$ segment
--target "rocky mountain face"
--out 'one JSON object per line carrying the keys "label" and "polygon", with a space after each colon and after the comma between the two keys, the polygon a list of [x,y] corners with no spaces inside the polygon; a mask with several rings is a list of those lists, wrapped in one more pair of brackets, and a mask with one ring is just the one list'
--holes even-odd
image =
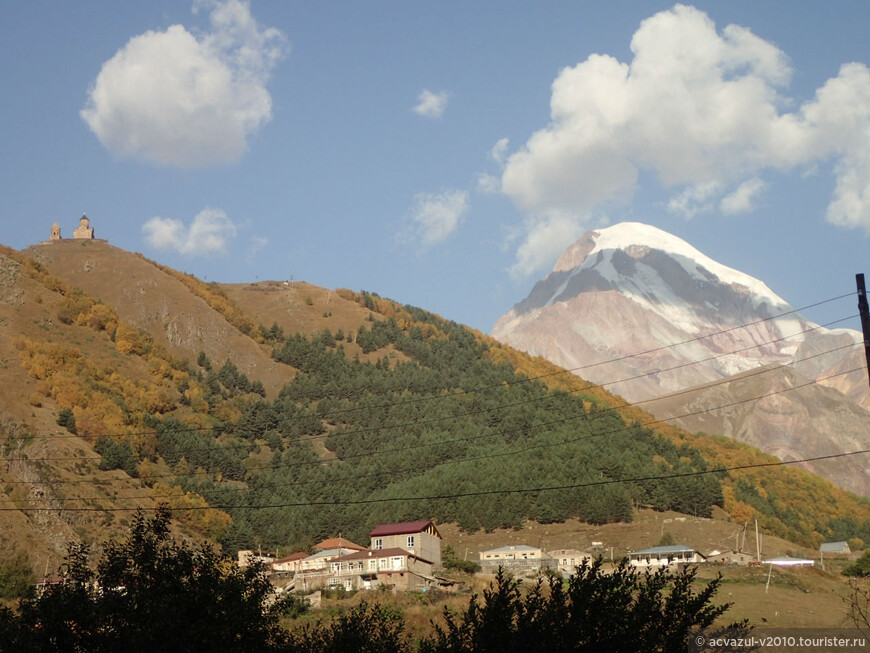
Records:
{"label": "rocky mountain face", "polygon": [[[497,322],[491,335],[515,348],[543,357],[636,403],[657,416],[692,430],[726,434],[788,460],[870,447],[870,401],[860,333],[849,329],[824,329],[804,318],[759,280],[715,262],[682,240],[652,226],[636,223],[624,223],[586,234],[563,253],[551,273],[535,285],[530,295]],[[867,495],[870,491],[866,461],[853,459],[848,463],[814,468],[843,487]]]}

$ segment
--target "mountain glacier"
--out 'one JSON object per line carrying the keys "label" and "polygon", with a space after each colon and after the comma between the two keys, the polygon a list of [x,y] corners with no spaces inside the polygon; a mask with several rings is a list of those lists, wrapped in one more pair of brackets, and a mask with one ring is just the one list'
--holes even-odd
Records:
{"label": "mountain glacier", "polygon": [[[529,296],[496,323],[492,335],[507,344],[548,359],[635,402],[754,369],[763,364],[794,365],[809,351],[827,351],[824,341],[833,349],[862,341],[859,333],[849,329],[827,330],[801,317],[788,303],[755,278],[714,261],[684,241],[651,225],[628,222],[589,232],[562,254],[550,275],[536,284]],[[809,359],[822,374],[851,353],[847,347],[828,356],[821,362]]]}

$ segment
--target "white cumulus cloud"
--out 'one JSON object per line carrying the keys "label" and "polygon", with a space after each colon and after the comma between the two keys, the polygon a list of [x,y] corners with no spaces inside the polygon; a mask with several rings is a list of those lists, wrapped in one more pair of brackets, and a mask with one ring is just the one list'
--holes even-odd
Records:
{"label": "white cumulus cloud", "polygon": [[549,264],[562,253],[568,244],[573,242],[582,235],[584,221],[563,215],[550,215],[540,218],[531,220],[528,226],[528,232],[526,237],[519,247],[516,254],[516,261],[509,271],[513,277],[518,278],[527,276]]}
{"label": "white cumulus cloud", "polygon": [[271,119],[271,97],[266,87],[272,68],[287,50],[286,38],[278,29],[260,27],[251,15],[249,3],[238,0],[207,0],[194,4],[195,13],[200,7],[209,9],[211,32],[193,33],[181,25],[172,25],[164,31],[149,31],[134,37],[110,59],[104,63],[88,94],[87,102],[80,115],[105,148],[117,156],[134,158],[165,166],[196,167],[236,162],[246,150],[248,137]]}
{"label": "white cumulus cloud", "polygon": [[753,210],[755,201],[757,197],[765,187],[764,181],[756,177],[742,183],[732,192],[721,199],[719,207],[722,213],[727,214],[733,214],[749,212]]}
{"label": "white cumulus cloud", "polygon": [[469,209],[469,200],[467,191],[455,190],[446,190],[440,193],[420,193],[415,196],[413,205],[408,214],[407,219],[409,228],[405,235],[405,240],[416,240],[423,246],[428,247],[442,242],[456,230]]}
{"label": "white cumulus cloud", "polygon": [[500,138],[492,148],[489,154],[490,158],[499,164],[503,164],[509,147],[509,138]]}
{"label": "white cumulus cloud", "polygon": [[593,54],[579,64],[564,68],[552,83],[550,124],[532,134],[525,144],[507,158],[502,175],[502,190],[521,208],[539,219],[530,220],[526,238],[517,254],[516,270],[527,270],[529,261],[544,260],[543,252],[530,254],[537,247],[549,247],[550,238],[540,237],[536,230],[552,231],[567,214],[579,222],[607,203],[630,201],[642,172],[651,173],[665,187],[676,190],[668,208],[688,217],[706,211],[738,212],[752,210],[754,200],[764,187],[758,175],[766,169],[788,171],[834,158],[837,183],[827,216],[832,223],[870,229],[870,70],[862,63],[847,64],[817,91],[814,98],[790,112],[784,110],[796,106],[784,94],[793,73],[785,53],[744,27],[730,24],[720,31],[704,11],[678,4],[643,21],[631,40],[632,61],[626,64],[607,54]]}
{"label": "white cumulus cloud", "polygon": [[721,184],[715,180],[698,184],[684,189],[669,200],[667,207],[670,212],[679,214],[689,219],[700,213],[705,213],[713,210],[714,204],[712,199],[721,192]]}
{"label": "white cumulus cloud", "polygon": [[500,192],[500,178],[488,173],[479,173],[477,176],[477,190],[482,193],[487,194],[492,194]]}
{"label": "white cumulus cloud", "polygon": [[237,232],[236,227],[228,217],[225,212],[219,209],[206,208],[198,213],[188,227],[180,220],[156,216],[143,223],[142,231],[147,243],[158,249],[173,250],[185,255],[196,255],[207,256],[226,253],[228,241],[235,237]]}
{"label": "white cumulus cloud", "polygon": [[438,118],[442,117],[446,109],[450,95],[447,91],[433,92],[425,88],[418,97],[418,103],[413,107],[413,111],[422,116],[429,118]]}

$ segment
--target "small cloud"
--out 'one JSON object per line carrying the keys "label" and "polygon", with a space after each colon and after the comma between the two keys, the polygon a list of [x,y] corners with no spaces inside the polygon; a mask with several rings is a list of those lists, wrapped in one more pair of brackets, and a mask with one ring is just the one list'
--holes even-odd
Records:
{"label": "small cloud", "polygon": [[415,196],[413,205],[407,218],[410,224],[411,235],[406,239],[418,240],[422,246],[427,247],[443,242],[450,234],[454,232],[469,209],[468,193],[460,190],[447,190],[437,194],[427,193],[420,193]]}
{"label": "small cloud", "polygon": [[532,219],[527,226],[527,235],[517,250],[516,255],[516,261],[509,271],[512,277],[517,278],[526,277],[549,266],[565,249],[569,245],[578,239],[582,234],[584,220],[564,215],[552,215],[547,217]]}
{"label": "small cloud", "polygon": [[446,91],[435,93],[425,88],[420,94],[418,98],[418,104],[413,107],[413,111],[422,116],[429,118],[440,118],[444,114],[449,98],[449,93]]}
{"label": "small cloud", "polygon": [[88,99],[80,115],[105,148],[117,156],[134,158],[164,166],[197,167],[236,162],[246,150],[248,137],[271,119],[271,97],[266,87],[272,68],[288,49],[285,36],[276,28],[261,28],[251,15],[249,4],[240,0],[200,0],[194,4],[194,13],[201,7],[210,8],[211,32],[188,31],[183,25],[172,25],[164,31],[149,31],[134,37],[103,65],[88,93]]}
{"label": "small cloud", "polygon": [[721,185],[717,182],[708,182],[692,186],[684,190],[670,199],[667,205],[668,210],[672,213],[681,215],[688,220],[699,214],[712,211],[714,207],[713,198],[720,193]]}
{"label": "small cloud", "polygon": [[509,138],[502,138],[494,145],[489,154],[490,158],[500,164],[500,165],[504,163],[509,143]]}
{"label": "small cloud", "polygon": [[501,188],[501,183],[499,178],[493,175],[486,173],[480,173],[477,177],[477,187],[479,192],[487,194],[492,194],[500,192]]}
{"label": "small cloud", "polygon": [[156,216],[148,220],[141,228],[147,242],[153,247],[163,250],[173,250],[185,255],[206,256],[226,253],[228,241],[236,235],[237,229],[223,210],[206,208],[195,216],[189,229],[180,220]]}
{"label": "small cloud", "polygon": [[765,184],[760,178],[756,177],[742,183],[732,192],[720,200],[720,210],[725,214],[733,214],[749,212],[754,209],[754,201],[759,193],[765,188]]}

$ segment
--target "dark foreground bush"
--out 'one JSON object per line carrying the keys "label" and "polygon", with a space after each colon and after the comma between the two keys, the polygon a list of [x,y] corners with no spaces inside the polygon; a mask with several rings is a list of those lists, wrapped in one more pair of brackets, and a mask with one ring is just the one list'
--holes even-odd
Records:
{"label": "dark foreground bush", "polygon": [[64,567],[65,582],[49,587],[41,595],[22,599],[16,611],[0,607],[0,653],[72,652],[127,653],[166,651],[257,652],[456,653],[475,652],[524,653],[572,651],[659,652],[686,650],[686,640],[693,629],[710,626],[729,607],[712,605],[719,578],[695,588],[695,569],[641,574],[624,563],[607,573],[599,561],[582,565],[567,582],[554,576],[525,592],[502,572],[482,597],[472,596],[467,609],[458,615],[445,610],[443,623],[434,625],[434,635],[417,643],[409,640],[402,614],[392,607],[365,602],[337,619],[289,632],[279,627],[278,618],[295,607],[280,601],[270,604],[271,587],[262,567],[252,566],[242,570],[209,547],[175,543],[169,536],[169,511],[163,507],[151,519],[139,512],[125,541],[106,543],[95,572],[89,568],[87,547],[71,545]]}

